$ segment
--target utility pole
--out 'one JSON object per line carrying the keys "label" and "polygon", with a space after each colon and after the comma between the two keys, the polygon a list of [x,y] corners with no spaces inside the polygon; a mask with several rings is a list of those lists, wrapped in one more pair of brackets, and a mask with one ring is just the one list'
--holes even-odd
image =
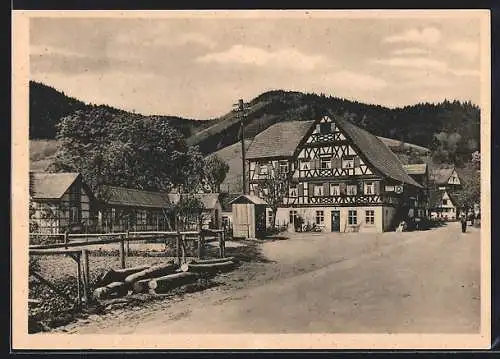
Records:
{"label": "utility pole", "polygon": [[244,135],[245,119],[246,114],[245,113],[245,104],[243,100],[244,99],[240,99],[237,105],[237,110],[240,121],[241,142],[242,162],[242,190],[243,194],[247,194],[246,175],[246,163]]}

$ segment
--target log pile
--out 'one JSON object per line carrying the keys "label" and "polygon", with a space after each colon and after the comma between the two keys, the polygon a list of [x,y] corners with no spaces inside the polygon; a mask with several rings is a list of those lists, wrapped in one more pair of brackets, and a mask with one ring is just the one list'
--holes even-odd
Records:
{"label": "log pile", "polygon": [[143,266],[121,269],[116,270],[112,269],[105,273],[98,281],[99,287],[94,290],[93,295],[95,299],[107,299],[125,296],[130,292],[137,293],[144,293],[159,294],[167,292],[172,289],[194,282],[199,278],[205,278],[208,276],[233,269],[237,261],[234,257],[227,257],[227,258],[200,260],[194,260],[184,264],[180,268],[173,262],[169,262],[151,267]]}

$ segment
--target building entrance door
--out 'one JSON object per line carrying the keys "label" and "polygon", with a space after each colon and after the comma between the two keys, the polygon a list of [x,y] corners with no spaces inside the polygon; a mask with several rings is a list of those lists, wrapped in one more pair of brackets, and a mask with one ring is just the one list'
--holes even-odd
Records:
{"label": "building entrance door", "polygon": [[340,211],[336,210],[331,212],[331,231],[334,232],[339,232],[340,230]]}

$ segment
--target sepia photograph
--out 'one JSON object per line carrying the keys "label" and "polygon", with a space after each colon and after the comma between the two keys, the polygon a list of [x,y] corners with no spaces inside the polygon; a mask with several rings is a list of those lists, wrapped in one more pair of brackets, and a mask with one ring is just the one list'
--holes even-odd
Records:
{"label": "sepia photograph", "polygon": [[409,11],[305,11],[13,11],[12,327],[15,344],[22,348],[86,349],[155,348],[487,348],[490,344],[490,20],[488,10]]}

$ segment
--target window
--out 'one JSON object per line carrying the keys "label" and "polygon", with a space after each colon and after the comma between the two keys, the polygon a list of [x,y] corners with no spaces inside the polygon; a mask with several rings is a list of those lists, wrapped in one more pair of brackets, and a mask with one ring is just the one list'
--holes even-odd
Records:
{"label": "window", "polygon": [[324,211],[316,211],[316,223],[317,225],[321,225],[324,224]]}
{"label": "window", "polygon": [[443,205],[447,205],[447,199],[443,199],[442,202]]}
{"label": "window", "polygon": [[314,196],[322,196],[324,195],[323,190],[323,186],[321,185],[314,185]]}
{"label": "window", "polygon": [[374,194],[375,190],[374,187],[375,187],[373,182],[365,182],[364,185],[364,193],[368,195]]}
{"label": "window", "polygon": [[366,224],[371,224],[371,225],[375,224],[374,211],[375,210],[366,210],[365,213],[365,220]]}
{"label": "window", "polygon": [[354,168],[354,159],[352,158],[347,158],[342,159],[342,168],[346,169],[347,168]]}
{"label": "window", "polygon": [[289,197],[297,197],[298,193],[297,188],[296,186],[290,186],[289,191]]}
{"label": "window", "polygon": [[259,175],[267,175],[268,173],[268,165],[266,164],[262,164],[264,165],[260,165],[259,171]]}
{"label": "window", "polygon": [[349,210],[348,213],[348,224],[351,225],[356,225],[357,223],[357,211],[355,210]]}
{"label": "window", "polygon": [[71,207],[69,208],[70,222],[72,223],[76,223],[80,222],[80,211],[78,207]]}
{"label": "window", "polygon": [[267,188],[263,188],[262,191],[263,196],[264,195],[268,195],[269,193],[269,189]]}
{"label": "window", "polygon": [[289,213],[289,223],[291,224],[295,223],[295,219],[297,215],[297,211],[295,210],[290,210]]}
{"label": "window", "polygon": [[280,173],[284,174],[289,172],[289,166],[288,161],[280,161],[279,167],[280,169]]}
{"label": "window", "polygon": [[348,184],[350,185],[347,185],[347,194],[350,195],[356,195],[357,193],[357,186],[352,184]]}
{"label": "window", "polygon": [[320,159],[321,169],[327,169],[331,168],[331,159],[329,158],[322,158]]}
{"label": "window", "polygon": [[330,195],[336,196],[340,195],[340,185],[338,184],[330,184]]}

